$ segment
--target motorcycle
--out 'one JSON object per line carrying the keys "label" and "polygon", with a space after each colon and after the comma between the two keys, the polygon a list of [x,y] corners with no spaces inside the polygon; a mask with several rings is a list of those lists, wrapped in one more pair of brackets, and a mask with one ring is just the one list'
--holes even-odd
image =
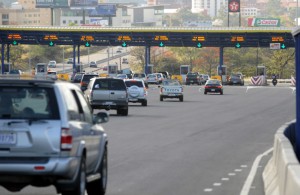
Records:
{"label": "motorcycle", "polygon": [[273,86],[276,86],[278,81],[277,80],[276,78],[273,78],[272,81]]}

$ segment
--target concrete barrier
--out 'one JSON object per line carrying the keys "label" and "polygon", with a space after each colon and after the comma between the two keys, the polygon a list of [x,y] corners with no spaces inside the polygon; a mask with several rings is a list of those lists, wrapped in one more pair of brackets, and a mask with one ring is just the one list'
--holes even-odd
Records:
{"label": "concrete barrier", "polygon": [[[298,160],[295,154],[293,144],[294,137],[293,137],[295,129],[295,121],[291,121],[293,122],[287,123],[278,129],[274,137],[273,155],[267,164],[263,172],[263,179],[264,183],[265,195],[296,195],[300,194],[300,165]],[[286,135],[292,136],[289,139]]]}

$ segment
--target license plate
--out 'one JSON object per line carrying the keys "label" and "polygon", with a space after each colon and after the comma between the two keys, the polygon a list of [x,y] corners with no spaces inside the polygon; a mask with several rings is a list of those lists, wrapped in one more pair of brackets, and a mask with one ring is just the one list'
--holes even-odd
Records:
{"label": "license plate", "polygon": [[177,96],[174,94],[169,94],[169,96]]}
{"label": "license plate", "polygon": [[192,84],[194,81],[191,81]]}
{"label": "license plate", "polygon": [[237,81],[233,81],[233,83],[237,83]]}
{"label": "license plate", "polygon": [[16,144],[16,134],[14,133],[0,133],[0,145],[9,145]]}
{"label": "license plate", "polygon": [[138,101],[138,99],[129,99],[129,101]]}
{"label": "license plate", "polygon": [[215,89],[211,89],[211,91],[215,91]]}

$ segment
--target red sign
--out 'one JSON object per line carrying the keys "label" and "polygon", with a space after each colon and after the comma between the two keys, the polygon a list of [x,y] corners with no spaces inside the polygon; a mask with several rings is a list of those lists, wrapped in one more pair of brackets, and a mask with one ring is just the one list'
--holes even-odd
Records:
{"label": "red sign", "polygon": [[240,12],[240,0],[229,0],[228,3],[228,8],[229,12]]}

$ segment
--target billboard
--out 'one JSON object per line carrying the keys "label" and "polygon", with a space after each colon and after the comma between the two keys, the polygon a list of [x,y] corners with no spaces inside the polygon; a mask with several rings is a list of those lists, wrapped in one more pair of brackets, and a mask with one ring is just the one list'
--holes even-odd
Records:
{"label": "billboard", "polygon": [[98,5],[98,1],[96,0],[70,0],[70,7],[96,7]]}
{"label": "billboard", "polygon": [[69,7],[68,2],[68,0],[36,0],[36,8],[51,8],[49,7],[56,8],[62,8]]}
{"label": "billboard", "polygon": [[280,27],[280,19],[276,18],[248,18],[248,26],[251,27]]}
{"label": "billboard", "polygon": [[99,4],[99,5],[94,8],[96,9],[89,10],[89,12],[88,13],[89,17],[115,17],[116,15],[116,5],[114,4]]}

